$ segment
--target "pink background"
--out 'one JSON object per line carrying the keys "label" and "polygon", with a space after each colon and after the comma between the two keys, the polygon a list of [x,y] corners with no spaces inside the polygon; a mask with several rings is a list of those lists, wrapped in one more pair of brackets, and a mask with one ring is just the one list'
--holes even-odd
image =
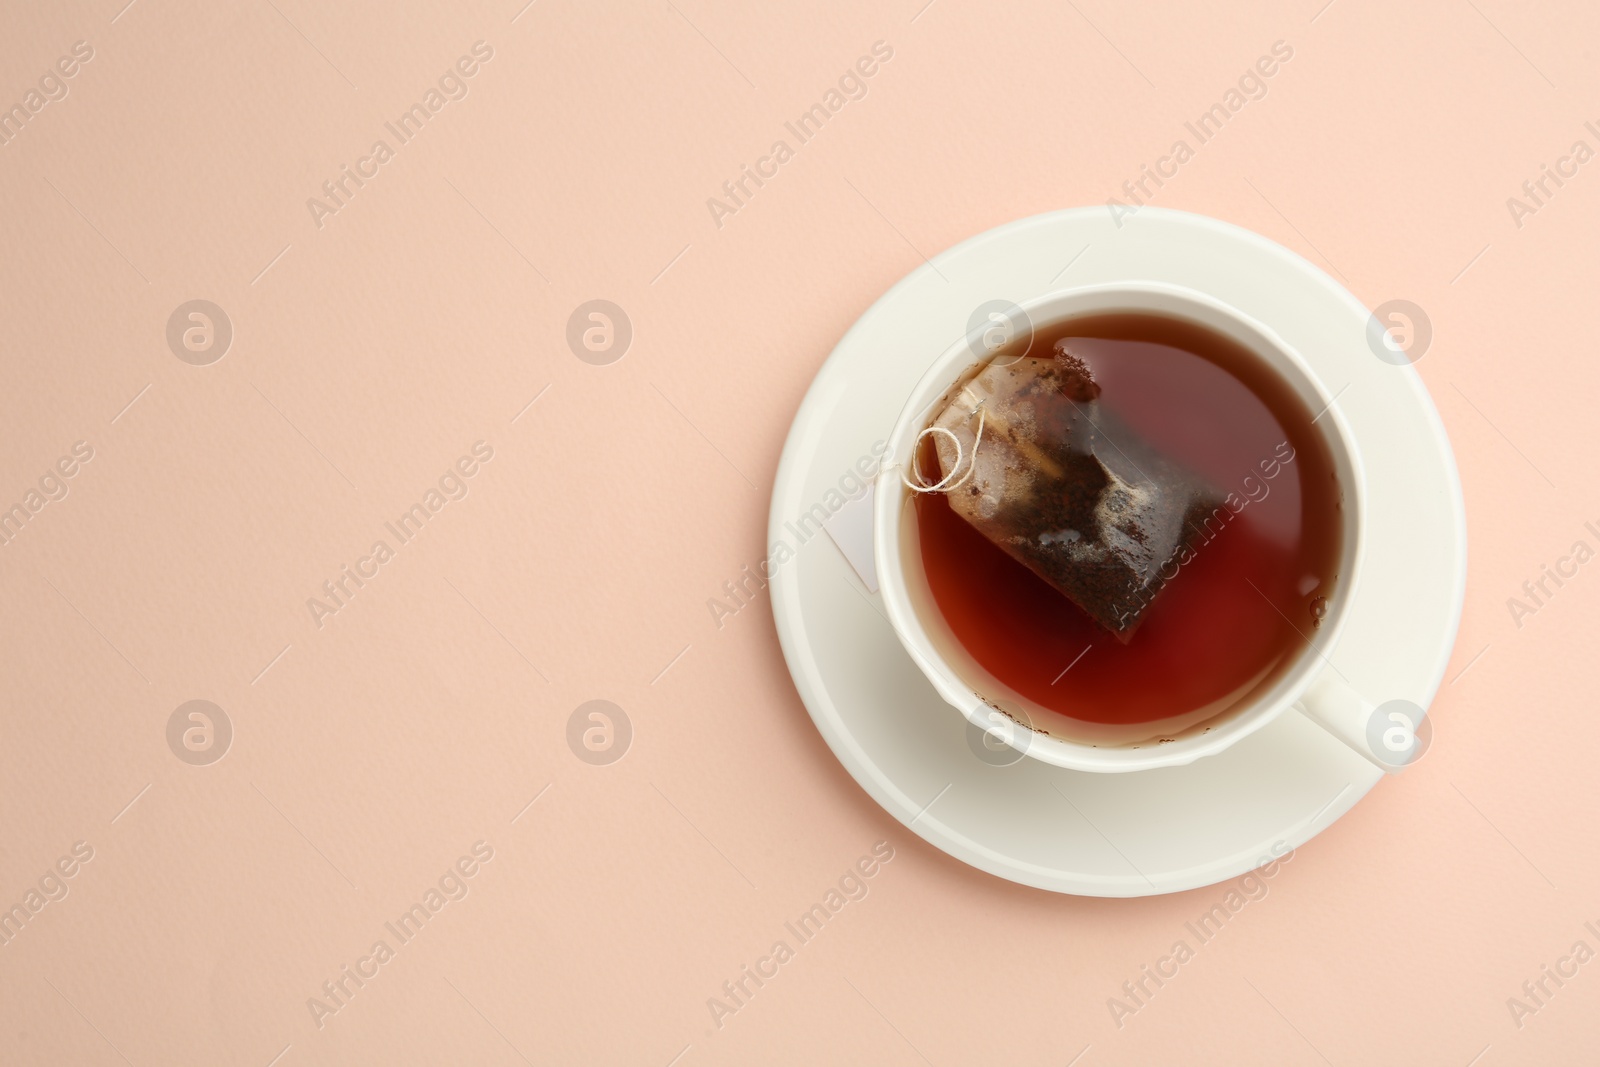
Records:
{"label": "pink background", "polygon": [[[0,36],[0,105],[19,101],[81,39],[94,55],[0,152],[1,508],[17,503],[78,440],[95,454],[0,552],[5,695],[0,753],[0,908],[19,903],[79,840],[94,853],[0,950],[0,1062],[23,1064],[1011,1063],[1558,1064],[1595,1062],[1600,963],[1588,962],[1519,1026],[1506,1002],[1581,939],[1600,952],[1600,865],[1593,846],[1600,744],[1589,676],[1600,574],[1587,566],[1518,627],[1506,603],[1596,523],[1593,315],[1600,163],[1589,163],[1517,226],[1505,201],[1598,125],[1594,6],[1477,0],[1189,5],[910,3],[773,6],[685,1],[420,4],[100,2],[8,6]],[[1280,39],[1294,55],[1153,200],[1257,229],[1329,270],[1370,306],[1401,297],[1426,309],[1434,342],[1418,365],[1455,443],[1467,499],[1472,564],[1458,652],[1434,708],[1434,749],[1301,851],[1143,1008],[1119,1027],[1106,1006],[1229,888],[1130,902],[1057,897],[983,876],[927,846],[878,809],[837,765],[793,693],[764,600],[715,626],[706,602],[764,553],[767,501],[786,428],[815,369],[863,309],[926,256],[1009,219],[1114,196]],[[894,50],[866,87],[720,228],[705,204],[879,40]],[[466,87],[319,229],[306,204],[480,39],[494,50]],[[895,850],[853,901],[719,1029],[706,1005],[879,840]],[[320,629],[305,604],[479,440],[494,457]],[[320,1028],[307,1005],[480,840],[494,856]],[[595,297],[625,308],[635,337],[621,361],[594,367],[567,349],[567,317]],[[193,367],[167,348],[167,317],[193,297],[221,305],[235,334],[221,361]],[[191,698],[222,707],[235,731],[225,759],[193,767],[168,750],[167,719]],[[592,698],[616,702],[634,730],[624,759],[592,767],[567,746],[568,716]]]}

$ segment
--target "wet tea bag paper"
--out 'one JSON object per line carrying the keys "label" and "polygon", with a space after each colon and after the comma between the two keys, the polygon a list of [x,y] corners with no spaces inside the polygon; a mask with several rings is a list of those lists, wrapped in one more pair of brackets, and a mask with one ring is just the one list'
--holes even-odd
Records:
{"label": "wet tea bag paper", "polygon": [[1187,468],[1148,444],[1098,401],[1100,391],[1087,364],[1072,354],[1070,338],[1056,342],[1053,358],[998,357],[953,390],[930,425],[950,506],[989,539],[1067,597],[1124,643],[1130,639],[1151,602],[1191,554],[1191,543],[1223,498]]}

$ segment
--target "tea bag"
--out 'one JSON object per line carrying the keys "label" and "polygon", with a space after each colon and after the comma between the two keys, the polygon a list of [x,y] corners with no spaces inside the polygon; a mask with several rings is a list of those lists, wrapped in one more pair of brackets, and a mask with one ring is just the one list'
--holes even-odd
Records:
{"label": "tea bag", "polygon": [[944,492],[955,512],[1074,603],[1125,644],[1130,640],[1150,603],[1192,553],[1192,544],[1223,498],[1194,473],[1148,444],[1098,401],[1101,391],[1087,363],[1073,352],[1070,338],[1055,342],[1052,358],[997,357],[953,389],[923,435],[934,437],[941,475],[938,482],[910,485],[914,490]]}

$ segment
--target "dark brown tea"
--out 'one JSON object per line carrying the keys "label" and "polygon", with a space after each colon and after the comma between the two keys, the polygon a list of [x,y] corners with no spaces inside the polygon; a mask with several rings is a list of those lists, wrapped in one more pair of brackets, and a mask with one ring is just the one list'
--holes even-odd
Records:
{"label": "dark brown tea", "polygon": [[[1085,317],[1039,329],[1025,353],[1001,351],[996,363],[1028,358],[1033,388],[1066,392],[1026,409],[1033,420],[1058,409],[1092,434],[1108,463],[1129,472],[1130,485],[1180,501],[1156,521],[1114,529],[1073,499],[1072,454],[1043,455],[1024,440],[1021,445],[1055,476],[1032,481],[1044,494],[1020,514],[1028,536],[1001,537],[973,515],[974,501],[955,493],[978,495],[977,478],[951,493],[917,494],[918,538],[931,594],[957,639],[987,671],[1028,699],[1076,720],[1105,724],[1136,724],[1224,710],[1299,658],[1334,592],[1342,540],[1341,493],[1328,447],[1300,396],[1257,356],[1220,333],[1180,320],[1143,313]],[[1100,536],[1146,550],[1136,566],[1081,575],[1050,564],[1037,542]],[[934,485],[951,467],[951,446],[927,437],[917,457],[924,485]],[[1018,436],[997,412],[978,451],[1010,448]],[[1171,528],[1153,543],[1145,529],[1162,523]],[[1061,373],[1038,361],[1054,358]]]}

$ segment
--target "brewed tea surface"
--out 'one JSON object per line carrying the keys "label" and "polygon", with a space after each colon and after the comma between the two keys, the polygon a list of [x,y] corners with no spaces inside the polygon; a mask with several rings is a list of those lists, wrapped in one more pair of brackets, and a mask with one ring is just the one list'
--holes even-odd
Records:
{"label": "brewed tea surface", "polygon": [[[1072,718],[1096,723],[1151,723],[1209,708],[1220,712],[1295,661],[1316,626],[1313,603],[1334,593],[1340,542],[1339,488],[1325,443],[1299,396],[1254,354],[1206,328],[1156,315],[1118,315],[1076,320],[1039,331],[1025,353],[1003,351],[956,392],[946,422],[971,445],[980,407],[995,407],[970,482],[951,494],[920,493],[916,504],[923,562],[935,600],[957,638],[988,671],[1023,696]],[[952,438],[927,440],[919,458],[924,479],[933,485],[952,468]],[[973,426],[957,425],[970,412]]]}

